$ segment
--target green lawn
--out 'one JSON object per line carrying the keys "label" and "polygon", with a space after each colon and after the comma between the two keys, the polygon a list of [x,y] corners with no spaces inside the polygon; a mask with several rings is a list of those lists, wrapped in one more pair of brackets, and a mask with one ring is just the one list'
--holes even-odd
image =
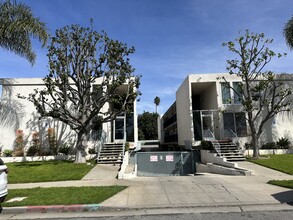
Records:
{"label": "green lawn", "polygon": [[44,182],[56,181],[75,180],[80,180],[93,168],[93,164],[87,165],[89,164],[77,164],[70,161],[46,161],[44,162],[31,162],[9,163],[5,164],[9,167],[8,182],[9,184],[18,183],[23,183]]}
{"label": "green lawn", "polygon": [[267,155],[270,157],[263,159],[257,159],[259,160],[250,159],[251,162],[256,163],[263,166],[276,170],[292,175],[293,173],[293,154],[285,154],[281,155]]}
{"label": "green lawn", "polygon": [[[10,189],[8,195],[4,203],[1,204],[5,207],[26,206],[56,205],[63,205],[86,204],[98,204],[111,197],[121,191],[128,187],[125,186],[101,186],[97,187],[61,187],[43,188],[21,189]],[[10,198],[11,199],[16,197],[28,197],[22,201],[7,203]]]}
{"label": "green lawn", "polygon": [[[292,175],[293,173],[293,154],[284,154],[282,155],[268,155],[268,158],[255,160],[254,159],[250,159],[251,162],[256,163],[263,166],[276,170]],[[267,183],[279,186],[293,189],[293,180],[271,180]]]}
{"label": "green lawn", "polygon": [[293,189],[293,180],[270,180],[268,183],[270,184],[279,186]]}

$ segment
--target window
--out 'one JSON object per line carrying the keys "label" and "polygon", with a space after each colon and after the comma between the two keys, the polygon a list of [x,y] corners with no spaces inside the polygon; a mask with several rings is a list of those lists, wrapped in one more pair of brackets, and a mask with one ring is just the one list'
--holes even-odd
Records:
{"label": "window", "polygon": [[242,94],[241,83],[239,82],[233,82],[234,96],[234,104],[241,104],[241,103],[243,99]]}
{"label": "window", "polygon": [[226,83],[221,83],[222,100],[222,103],[225,104],[231,104],[231,95],[230,90],[229,83],[225,82]]}
{"label": "window", "polygon": [[233,130],[231,131],[235,132],[235,126],[234,113],[225,113],[223,114],[224,120],[224,129],[225,131],[229,131]]}
{"label": "window", "polygon": [[227,137],[231,137],[235,136],[232,134],[235,133],[238,137],[242,137],[247,136],[247,129],[245,113],[239,112],[237,113],[223,113],[224,129],[225,134],[223,134]]}
{"label": "window", "polygon": [[222,101],[223,104],[241,104],[243,99],[242,94],[242,90],[241,85],[243,85],[239,82],[234,82],[232,83],[233,89],[233,97],[232,99],[231,92],[231,88],[229,83],[227,82],[223,82],[225,83],[221,83]]}
{"label": "window", "polygon": [[247,127],[245,113],[235,113],[235,123],[237,137],[238,136],[240,137],[247,136]]}

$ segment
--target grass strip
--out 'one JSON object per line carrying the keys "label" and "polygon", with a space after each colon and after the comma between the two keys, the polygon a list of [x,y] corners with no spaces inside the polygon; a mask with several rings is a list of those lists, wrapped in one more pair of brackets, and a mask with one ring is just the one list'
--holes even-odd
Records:
{"label": "grass strip", "polygon": [[253,159],[249,159],[249,161],[266,167],[279,171],[292,175],[293,173],[293,154],[285,154],[281,155],[267,155],[270,157],[263,159],[259,159],[255,160]]}
{"label": "grass strip", "polygon": [[31,162],[11,163],[7,163],[9,170],[8,179],[8,183],[12,184],[17,183],[24,183],[45,182],[59,181],[74,180],[81,180],[94,166],[91,162],[90,165],[86,164],[78,164],[71,161],[44,161],[42,162]]}
{"label": "grass strip", "polygon": [[[87,204],[98,204],[113,196],[128,187],[124,186],[118,186],[114,186],[80,187],[61,187],[43,188],[19,189],[10,189],[6,201],[1,205],[5,207],[26,206],[31,206],[54,205],[64,205]],[[11,199],[18,197],[28,197],[21,201],[17,201],[9,203],[7,201]]]}
{"label": "grass strip", "polygon": [[293,180],[271,180],[267,183],[274,185],[283,187],[293,189]]}

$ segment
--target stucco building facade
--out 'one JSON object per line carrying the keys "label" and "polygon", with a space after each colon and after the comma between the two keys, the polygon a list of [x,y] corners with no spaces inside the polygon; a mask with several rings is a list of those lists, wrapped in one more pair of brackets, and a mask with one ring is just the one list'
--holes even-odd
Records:
{"label": "stucco building facade", "polygon": [[[241,103],[242,97],[236,92],[239,88],[241,81],[239,77],[225,73],[218,74],[191,74],[187,76],[176,92],[176,100],[162,117],[162,143],[168,145],[177,145],[189,148],[200,144],[201,140],[216,139],[216,140],[233,139],[237,139],[241,146],[250,142],[249,135],[249,130],[244,109]],[[280,138],[285,137],[293,142],[293,136],[292,132],[293,126],[292,117],[292,111],[287,112],[281,112],[267,122],[264,127],[264,131],[260,139],[261,143],[276,141]],[[288,78],[284,83],[292,83],[292,78]],[[230,86],[226,86],[228,82]]]}
{"label": "stucco building facade", "polygon": [[[26,140],[26,146],[30,146],[30,141],[34,132],[39,132],[41,140],[45,143],[48,128],[55,128],[57,135],[57,141],[61,144],[65,143],[74,145],[76,139],[76,135],[74,131],[70,130],[68,126],[58,121],[51,118],[40,118],[35,109],[34,105],[27,100],[18,98],[18,94],[26,97],[36,89],[42,90],[45,87],[41,78],[15,78],[13,79],[0,79],[0,97],[3,106],[0,111],[1,115],[0,118],[1,122],[0,127],[0,145],[3,151],[5,149],[13,149],[16,137],[16,131],[21,130],[25,136]],[[129,142],[131,147],[136,146],[138,140],[137,131],[137,122],[136,101],[133,102],[133,111],[121,114],[112,122],[103,123],[101,128],[96,128],[102,130],[104,134],[104,138],[107,143],[116,143],[125,141]],[[102,83],[98,80],[91,86],[96,86]],[[104,104],[103,109],[105,110],[110,107],[109,104]],[[123,88],[121,90],[123,93]]]}

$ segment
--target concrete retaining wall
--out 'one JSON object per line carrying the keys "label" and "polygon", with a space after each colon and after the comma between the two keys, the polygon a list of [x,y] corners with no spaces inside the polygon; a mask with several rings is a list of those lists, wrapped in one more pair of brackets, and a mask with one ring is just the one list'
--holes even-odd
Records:
{"label": "concrete retaining wall", "polygon": [[[1,157],[1,158],[5,163],[18,162],[24,162],[41,161],[59,160],[75,160],[75,155],[59,155],[55,156],[33,156],[15,157]],[[92,154],[90,154],[86,156],[86,160],[88,160],[92,159],[96,157],[96,155]]]}
{"label": "concrete retaining wall", "polygon": [[227,175],[239,175],[248,176],[252,174],[252,172],[243,168],[238,167],[238,164],[234,162],[230,162],[226,161],[226,158],[221,157],[217,157],[216,154],[210,152],[206,150],[201,150],[201,162],[203,163],[196,163],[196,169],[197,173],[213,173]]}

